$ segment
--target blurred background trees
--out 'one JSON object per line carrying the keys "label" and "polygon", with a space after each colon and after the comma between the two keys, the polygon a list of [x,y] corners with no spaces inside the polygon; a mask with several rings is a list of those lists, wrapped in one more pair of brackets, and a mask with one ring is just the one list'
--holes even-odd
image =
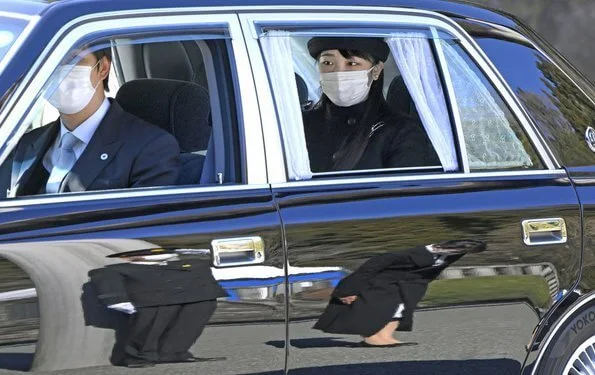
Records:
{"label": "blurred background trees", "polygon": [[466,0],[471,2],[487,6],[494,9],[501,10],[514,15],[536,31],[549,42],[593,82],[595,82],[595,65],[592,61],[595,57],[595,0]]}

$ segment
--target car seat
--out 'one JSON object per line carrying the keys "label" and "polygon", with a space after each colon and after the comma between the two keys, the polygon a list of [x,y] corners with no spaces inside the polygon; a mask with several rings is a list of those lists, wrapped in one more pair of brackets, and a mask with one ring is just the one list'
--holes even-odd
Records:
{"label": "car seat", "polygon": [[387,92],[387,96],[386,100],[390,108],[394,111],[406,114],[417,120],[420,120],[416,107],[408,90],[402,76],[398,75],[392,80]]}
{"label": "car seat", "polygon": [[122,43],[113,47],[114,53],[113,57],[116,62],[115,66],[118,70],[118,77],[124,82],[145,78],[151,78],[170,79],[193,82],[207,88],[207,81],[203,56],[197,41],[172,41],[155,43],[133,44]]}
{"label": "car seat", "polygon": [[204,161],[204,152],[207,148],[211,132],[210,119],[210,102],[207,90],[199,85],[191,82],[166,79],[138,79],[124,83],[119,90],[116,96],[116,100],[126,111],[167,131],[175,137],[180,145],[182,164],[178,185],[199,184]]}
{"label": "car seat", "polygon": [[302,110],[308,110],[311,105],[311,103],[308,99],[308,88],[306,83],[302,77],[296,73],[295,76],[296,84],[298,92],[298,96],[300,104]]}

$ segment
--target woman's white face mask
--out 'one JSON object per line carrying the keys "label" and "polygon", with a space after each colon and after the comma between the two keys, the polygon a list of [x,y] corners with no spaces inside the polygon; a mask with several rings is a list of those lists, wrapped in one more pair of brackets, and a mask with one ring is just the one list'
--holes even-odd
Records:
{"label": "woman's white face mask", "polygon": [[373,80],[371,74],[374,67],[366,70],[344,71],[324,73],[320,73],[320,81],[322,90],[331,101],[336,105],[342,107],[349,107],[361,103],[367,99]]}
{"label": "woman's white face mask", "polygon": [[91,74],[93,70],[100,62],[99,60],[94,66],[81,66],[77,65],[73,67],[69,66],[60,67],[57,73],[58,79],[64,76],[59,85],[51,95],[48,100],[50,104],[56,108],[60,113],[67,114],[73,114],[82,111],[89,103],[94,95],[97,88],[101,81],[100,79],[94,87],[91,81]]}

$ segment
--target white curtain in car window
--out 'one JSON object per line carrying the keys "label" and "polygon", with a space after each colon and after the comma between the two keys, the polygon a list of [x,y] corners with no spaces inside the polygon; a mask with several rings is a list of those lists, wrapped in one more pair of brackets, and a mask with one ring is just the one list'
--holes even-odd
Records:
{"label": "white curtain in car window", "polygon": [[298,38],[292,37],[291,40],[292,56],[293,66],[296,74],[298,74],[304,81],[308,88],[308,99],[313,103],[319,102],[322,92],[320,86],[320,77],[315,59],[311,57],[306,47],[306,43],[309,38]]}
{"label": "white curtain in car window", "polygon": [[396,63],[412,98],[424,127],[439,157],[441,163],[445,171],[456,171],[458,167],[455,145],[444,94],[438,74],[433,54],[426,36],[420,32],[394,33],[386,40],[390,48]]}
{"label": "white curtain in car window", "polygon": [[291,37],[288,31],[269,31],[260,39],[262,50],[266,60],[266,64],[274,96],[286,159],[289,180],[297,180],[310,179],[312,176],[306,143],[294,71],[292,61]]}
{"label": "white curtain in car window", "polygon": [[533,164],[523,145],[511,127],[511,122],[478,75],[453,46],[445,41],[440,41],[442,46],[451,78],[460,116],[470,168],[472,170],[478,170],[520,167],[529,167]]}

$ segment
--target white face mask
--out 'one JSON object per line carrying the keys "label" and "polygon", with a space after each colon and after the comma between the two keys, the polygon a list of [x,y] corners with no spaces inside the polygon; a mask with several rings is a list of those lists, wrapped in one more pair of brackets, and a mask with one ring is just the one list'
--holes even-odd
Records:
{"label": "white face mask", "polygon": [[74,67],[66,66],[60,67],[57,73],[58,79],[64,76],[59,85],[51,95],[48,101],[52,105],[61,113],[66,114],[73,114],[81,111],[89,104],[101,80],[99,80],[95,86],[92,85],[91,78],[92,71],[99,62],[92,67],[75,65]]}
{"label": "white face mask", "polygon": [[370,88],[373,81],[370,75],[370,73],[374,67],[367,70],[347,71],[320,73],[321,79],[320,81],[322,90],[331,101],[336,105],[342,107],[348,107],[362,102],[367,99]]}

